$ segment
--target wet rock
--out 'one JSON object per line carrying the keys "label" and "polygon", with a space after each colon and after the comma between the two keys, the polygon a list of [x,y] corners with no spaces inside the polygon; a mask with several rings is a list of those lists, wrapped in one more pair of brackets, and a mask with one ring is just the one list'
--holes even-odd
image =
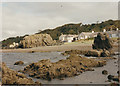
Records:
{"label": "wet rock", "polygon": [[110,80],[112,80],[114,76],[112,75],[108,75],[107,79],[108,78]]}
{"label": "wet rock", "polygon": [[[12,85],[13,84],[13,85],[20,85],[20,84],[25,84],[28,85],[28,84],[37,84],[31,78],[28,78],[23,74],[22,73],[19,73],[8,68],[5,64],[5,63],[2,63],[2,68],[1,69],[2,69],[2,83],[3,85]],[[1,66],[0,67],[1,67]]]}
{"label": "wet rock", "polygon": [[24,48],[31,48],[41,46],[51,46],[56,44],[56,41],[52,39],[50,35],[48,34],[33,34],[35,35],[31,35],[24,37],[24,39],[20,42],[20,46],[22,46]]}
{"label": "wet rock", "polygon": [[102,74],[107,75],[108,73],[108,71],[106,70],[104,70],[103,69]]}
{"label": "wet rock", "polygon": [[57,62],[53,63],[48,59],[45,59],[35,63],[33,63],[29,65],[24,68],[23,72],[29,74],[29,76],[35,77],[36,78],[45,79],[50,81],[55,78],[62,79],[62,78],[76,76],[83,72],[88,71],[92,71],[94,70],[90,68],[93,67],[100,67],[102,64],[102,66],[105,65],[105,61],[101,60],[102,61],[97,61],[97,60],[83,57],[75,55],[76,54],[71,54],[71,56],[70,56],[65,60],[61,60]]}
{"label": "wet rock", "polygon": [[18,61],[13,64],[15,65],[23,65],[25,63],[22,61]]}
{"label": "wet rock", "polygon": [[119,71],[117,71],[117,74],[119,74]]}

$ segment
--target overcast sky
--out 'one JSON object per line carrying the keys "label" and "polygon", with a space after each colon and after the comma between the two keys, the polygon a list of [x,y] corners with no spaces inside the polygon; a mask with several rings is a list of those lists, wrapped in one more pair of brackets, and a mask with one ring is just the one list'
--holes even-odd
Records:
{"label": "overcast sky", "polygon": [[94,23],[97,21],[103,21],[111,19],[116,20],[118,19],[118,3],[116,2],[75,2],[77,3],[69,2],[58,2],[60,3],[54,2],[25,2],[5,2],[2,5],[2,26],[3,30],[2,35],[2,39],[3,39],[14,36],[18,36],[28,34],[33,34],[37,32],[38,32],[38,30],[50,29],[69,23],[84,23],[82,24]]}

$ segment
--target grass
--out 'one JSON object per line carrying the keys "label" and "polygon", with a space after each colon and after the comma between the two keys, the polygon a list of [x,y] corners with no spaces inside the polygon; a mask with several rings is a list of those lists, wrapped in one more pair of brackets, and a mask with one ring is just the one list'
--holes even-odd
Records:
{"label": "grass", "polygon": [[93,44],[93,41],[95,40],[77,40],[79,41],[72,42],[68,43],[70,42],[67,42],[63,44],[68,45],[81,44]]}

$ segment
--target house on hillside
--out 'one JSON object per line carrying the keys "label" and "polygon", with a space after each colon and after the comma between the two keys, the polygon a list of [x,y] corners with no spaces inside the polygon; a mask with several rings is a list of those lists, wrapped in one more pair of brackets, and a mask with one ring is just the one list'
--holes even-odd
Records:
{"label": "house on hillside", "polygon": [[106,31],[106,28],[105,30],[104,28],[102,33],[104,33],[108,34],[110,38],[118,38],[119,37],[119,33],[120,31],[117,27],[116,30],[112,30],[112,28],[110,31]]}
{"label": "house on hillside", "polygon": [[83,39],[93,38],[97,36],[98,32],[91,31],[93,32],[83,32],[78,35],[78,40]]}
{"label": "house on hillside", "polygon": [[109,35],[110,38],[118,38],[119,36],[119,34],[120,30],[116,31],[106,31],[105,33]]}
{"label": "house on hillside", "polygon": [[67,34],[69,35],[64,35],[62,34],[59,38],[60,41],[65,42],[72,42],[76,40],[78,40],[78,35],[73,35]]}

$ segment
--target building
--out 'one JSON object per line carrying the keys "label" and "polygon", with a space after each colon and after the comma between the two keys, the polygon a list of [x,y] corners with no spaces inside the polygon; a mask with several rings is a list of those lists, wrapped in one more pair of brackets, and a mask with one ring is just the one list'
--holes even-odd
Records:
{"label": "building", "polygon": [[83,32],[78,35],[78,40],[83,39],[93,38],[96,37],[98,32],[91,31],[93,32]]}
{"label": "building", "polygon": [[117,31],[106,31],[105,33],[109,35],[110,38],[118,38],[119,36],[119,34],[120,30],[115,30]]}
{"label": "building", "polygon": [[65,42],[72,42],[78,39],[78,35],[73,35],[67,34],[69,35],[64,35],[62,34],[59,38],[60,41]]}
{"label": "building", "polygon": [[19,46],[19,43],[12,42],[14,43],[12,44],[11,45],[10,43],[9,48],[14,48]]}

